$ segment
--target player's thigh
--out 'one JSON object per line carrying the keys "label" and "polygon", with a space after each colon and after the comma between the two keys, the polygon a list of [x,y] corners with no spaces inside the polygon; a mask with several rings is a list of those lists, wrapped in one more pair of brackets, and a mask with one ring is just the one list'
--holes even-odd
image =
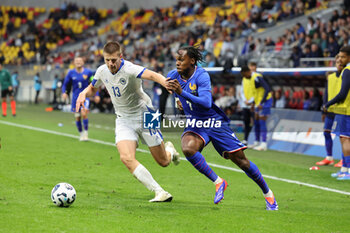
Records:
{"label": "player's thigh", "polygon": [[340,137],[349,138],[350,138],[350,116],[346,115],[337,115],[337,121],[339,133]]}
{"label": "player's thigh", "polygon": [[163,166],[164,167],[170,164],[170,158],[167,154],[165,150],[164,142],[162,141],[160,145],[155,146],[151,147],[149,147],[149,149],[153,157],[159,165]]}
{"label": "player's thigh", "polygon": [[208,136],[207,135],[203,130],[197,129],[193,129],[189,130],[185,130],[185,131],[182,136],[181,141],[182,150],[185,156],[189,157],[193,155],[198,151],[202,151],[202,150],[206,144],[210,141]]}
{"label": "player's thigh", "polygon": [[163,166],[167,166],[170,162],[170,157],[167,156],[164,145],[163,141],[163,137],[161,131],[158,129],[145,129],[140,127],[137,132],[138,132],[142,143],[148,146],[151,153],[153,157],[159,165]]}
{"label": "player's thigh", "polygon": [[229,126],[228,123],[224,123],[218,128],[211,128],[209,132],[209,135],[213,145],[217,152],[223,157],[227,159],[227,157],[224,157],[229,153],[233,153],[237,151],[242,150],[247,148],[243,143],[239,141],[235,134]]}
{"label": "player's thigh", "polygon": [[157,129],[146,129],[139,127],[137,130],[138,133],[141,139],[141,142],[149,147],[149,148],[154,147],[161,145],[163,141],[163,137],[161,131]]}
{"label": "player's thigh", "polygon": [[[71,110],[72,112],[76,112],[76,105],[77,97],[73,97],[72,99],[71,106]],[[84,106],[86,110],[89,110],[90,103],[90,99],[88,98],[87,97],[84,103]],[[78,111],[82,113],[82,110],[85,110],[81,107],[82,108]]]}
{"label": "player's thigh", "polygon": [[266,101],[263,105],[261,110],[259,112],[259,118],[263,120],[266,120],[269,115],[271,115],[271,109],[273,102],[272,98],[268,100],[266,100]]}
{"label": "player's thigh", "polygon": [[120,155],[120,159],[125,165],[133,163],[136,159],[135,155],[137,146],[137,142],[132,140],[122,140],[117,143],[116,146]]}
{"label": "player's thigh", "polygon": [[6,101],[6,98],[8,94],[8,90],[3,90],[2,89],[1,94],[2,101]]}

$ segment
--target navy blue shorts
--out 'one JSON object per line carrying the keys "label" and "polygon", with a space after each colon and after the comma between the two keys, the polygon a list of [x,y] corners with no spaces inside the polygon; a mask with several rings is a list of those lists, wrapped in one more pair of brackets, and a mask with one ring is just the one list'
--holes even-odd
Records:
{"label": "navy blue shorts", "polygon": [[[71,112],[76,112],[76,100],[78,99],[73,97],[72,99],[71,106]],[[89,110],[90,103],[90,99],[88,98],[86,98],[84,105],[86,110]],[[80,110],[79,111],[80,113]]]}
{"label": "navy blue shorts", "polygon": [[345,137],[350,138],[350,116],[348,115],[337,115],[336,120],[338,125],[337,127],[339,132],[339,136],[341,137]]}
{"label": "navy blue shorts", "polygon": [[255,107],[255,112],[258,113],[259,116],[267,116],[271,114],[271,108],[273,104],[273,100],[271,97],[270,99],[265,101],[262,105],[262,109],[261,110],[257,107]]}
{"label": "navy blue shorts", "polygon": [[327,113],[325,118],[324,125],[324,130],[328,130],[331,131],[333,126],[333,123],[335,118],[335,114],[333,113]]}
{"label": "navy blue shorts", "polygon": [[227,122],[222,122],[222,123],[221,127],[216,128],[214,127],[208,128],[186,127],[182,135],[183,137],[187,132],[191,132],[197,135],[203,140],[204,144],[205,145],[206,145],[211,141],[214,147],[219,154],[225,158],[224,155],[225,152],[233,152],[248,148],[244,145],[244,144],[240,142],[232,130]]}

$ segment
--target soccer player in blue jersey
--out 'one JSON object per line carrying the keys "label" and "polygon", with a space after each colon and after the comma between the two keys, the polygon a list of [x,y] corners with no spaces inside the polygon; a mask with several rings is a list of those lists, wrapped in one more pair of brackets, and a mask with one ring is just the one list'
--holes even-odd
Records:
{"label": "soccer player in blue jersey", "polygon": [[[82,108],[79,113],[75,111],[76,105],[76,101],[80,93],[89,85],[90,81],[90,77],[93,76],[94,72],[84,67],[84,58],[77,56],[74,60],[74,64],[75,68],[68,71],[63,83],[62,88],[62,96],[63,100],[68,99],[68,95],[67,86],[72,85],[73,94],[72,99],[71,107],[71,111],[75,113],[76,125],[78,130],[80,134],[80,141],[88,141],[88,113],[90,101],[87,97],[85,104],[85,108]],[[84,131],[83,129],[81,121],[81,117],[83,119]]]}
{"label": "soccer player in blue jersey", "polygon": [[[255,118],[254,122],[256,139],[254,149],[258,150],[262,150],[267,151],[267,131],[266,122],[267,118],[271,113],[271,109],[273,102],[271,88],[261,74],[256,72],[252,72],[248,66],[241,67],[241,72],[242,76],[252,81],[251,86],[250,86],[253,90],[255,109]],[[259,145],[260,137],[261,135],[261,142]]]}
{"label": "soccer player in blue jersey", "polygon": [[[328,112],[322,112],[322,119],[324,123],[324,127],[325,147],[327,155],[322,161],[316,162],[316,165],[322,166],[327,165],[334,165],[333,152],[333,140],[331,134],[332,129],[335,117],[335,113],[333,112],[332,107],[328,109]],[[333,98],[338,94],[339,90],[337,90],[341,81],[340,75],[344,67],[341,63],[338,54],[335,58],[337,71],[331,73],[327,75],[327,82],[325,88],[325,92],[323,98],[323,102],[324,104]],[[336,164],[333,166],[337,167],[342,167],[342,159]]]}
{"label": "soccer player in blue jersey", "polygon": [[229,126],[229,120],[222,110],[213,103],[211,91],[211,84],[209,74],[202,68],[195,65],[202,60],[201,52],[197,48],[189,46],[180,48],[177,52],[176,59],[176,68],[168,73],[166,86],[168,90],[172,91],[178,99],[178,104],[183,110],[186,116],[186,126],[181,140],[182,150],[188,161],[200,172],[209,178],[216,186],[216,191],[213,203],[217,204],[223,199],[225,190],[227,186],[226,180],[218,176],[207,163],[201,152],[207,144],[211,141],[213,145],[219,154],[226,159],[229,159],[242,169],[247,175],[257,183],[262,190],[266,201],[266,210],[278,210],[278,206],[272,191],[270,190],[258,168],[255,164],[247,159],[243,151],[247,147],[237,139],[234,133]]}
{"label": "soccer player in blue jersey", "polygon": [[343,155],[343,164],[339,172],[331,175],[335,177],[339,180],[350,180],[350,91],[349,93],[350,85],[350,46],[343,46],[340,50],[338,57],[342,65],[345,67],[342,71],[340,75],[341,80],[335,87],[337,95],[326,103],[323,107],[323,110],[326,111],[332,107],[333,111],[336,115],[336,119],[338,126],[340,139],[342,147]]}

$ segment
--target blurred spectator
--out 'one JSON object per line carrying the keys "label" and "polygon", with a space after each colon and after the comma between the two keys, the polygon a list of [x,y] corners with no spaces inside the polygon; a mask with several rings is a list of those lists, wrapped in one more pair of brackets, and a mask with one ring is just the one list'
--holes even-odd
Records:
{"label": "blurred spectator", "polygon": [[333,35],[330,35],[329,37],[328,48],[331,57],[335,57],[338,54],[339,50],[339,46]]}
{"label": "blurred spectator", "polygon": [[35,73],[37,74],[34,77],[34,88],[36,92],[35,97],[35,104],[36,104],[40,103],[38,102],[38,98],[40,93],[41,88],[41,84],[42,82],[40,78],[40,74],[39,73]]}
{"label": "blurred spectator", "polygon": [[18,71],[14,71],[11,77],[12,81],[13,93],[14,99],[17,100],[17,96],[20,84],[20,82],[18,78]]}
{"label": "blurred spectator", "polygon": [[284,95],[282,95],[282,90],[278,90],[274,92],[275,96],[274,101],[275,99],[275,102],[274,107],[277,108],[285,108],[286,104],[286,99]]}
{"label": "blurred spectator", "polygon": [[54,77],[53,83],[52,83],[53,99],[52,104],[56,104],[57,102],[57,85],[59,81],[59,78],[57,73]]}
{"label": "blurred spectator", "polygon": [[300,59],[302,56],[302,52],[301,52],[299,47],[298,46],[294,46],[290,58],[291,59],[293,63],[293,67],[299,67],[300,65]]}
{"label": "blurred spectator", "polygon": [[305,91],[303,105],[303,109],[305,110],[309,110],[310,108],[311,103],[310,96],[309,92],[307,91]]}
{"label": "blurred spectator", "polygon": [[318,89],[316,88],[315,87],[313,91],[313,95],[310,99],[310,105],[309,110],[319,111],[321,110],[322,102],[322,97]]}
{"label": "blurred spectator", "polygon": [[237,105],[237,99],[235,93],[235,87],[231,87],[226,89],[225,90],[224,96],[219,97],[215,102],[216,105],[222,109],[230,108],[236,105]]}

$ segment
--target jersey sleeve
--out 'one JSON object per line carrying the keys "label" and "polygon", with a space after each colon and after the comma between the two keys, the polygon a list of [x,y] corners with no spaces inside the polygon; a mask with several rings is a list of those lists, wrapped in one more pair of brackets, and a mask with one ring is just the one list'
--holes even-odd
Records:
{"label": "jersey sleeve", "polygon": [[172,71],[169,71],[166,77],[169,78],[171,79],[169,80],[173,80],[177,78],[175,77],[176,71],[174,70],[170,70]]}
{"label": "jersey sleeve", "polygon": [[103,71],[102,67],[99,67],[96,71],[96,72],[93,79],[91,83],[94,88],[97,88],[101,86],[102,84],[102,69]]}
{"label": "jersey sleeve", "polygon": [[128,72],[130,73],[134,76],[138,78],[141,78],[142,75],[146,69],[147,68],[137,65],[133,64],[129,66]]}
{"label": "jersey sleeve", "polygon": [[255,80],[255,84],[256,88],[261,87],[265,88],[264,89],[264,93],[263,97],[261,101],[261,103],[264,103],[265,102],[269,92],[271,91],[271,89],[267,82],[266,82],[262,76],[257,76]]}
{"label": "jersey sleeve", "polygon": [[67,91],[67,87],[72,81],[72,74],[71,76],[72,70],[69,70],[64,80],[62,87],[62,93],[66,93]]}
{"label": "jersey sleeve", "polygon": [[196,104],[198,104],[205,108],[210,108],[212,105],[211,83],[208,73],[202,73],[199,77],[197,82],[198,86],[198,96],[193,95],[189,93],[184,90],[182,91],[181,96],[187,99]]}

